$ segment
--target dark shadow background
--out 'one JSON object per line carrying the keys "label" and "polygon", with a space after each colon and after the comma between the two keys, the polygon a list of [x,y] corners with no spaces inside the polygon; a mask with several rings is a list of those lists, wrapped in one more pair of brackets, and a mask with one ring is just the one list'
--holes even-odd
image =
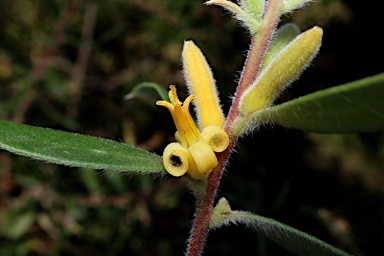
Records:
{"label": "dark shadow background", "polygon": [[[185,85],[181,71],[180,55],[184,39],[193,39],[206,55],[215,75],[224,109],[228,110],[249,42],[249,35],[218,7],[204,7],[203,1],[139,0],[113,1],[70,0],[12,1],[0,0],[0,118],[13,121],[107,138],[128,143],[159,154],[167,143],[173,140],[174,127],[169,113],[153,104],[157,98],[148,93],[147,97],[126,101],[122,98],[137,84],[144,81],[156,82],[165,88],[170,84],[177,84],[181,98],[185,98]],[[180,255],[185,249],[193,215],[194,199],[177,179],[154,179],[149,176],[139,176],[62,167],[20,157],[0,151],[0,255]],[[384,250],[383,191],[384,146],[382,132],[365,134],[333,135],[311,134],[275,126],[262,128],[241,140],[223,179],[219,195],[227,198],[233,209],[248,210],[285,223],[356,255],[371,255]],[[320,53],[308,70],[278,99],[279,103],[322,89],[380,73],[384,70],[380,9],[376,1],[319,0],[289,17],[283,17],[282,23],[295,21],[303,31],[317,24],[324,28],[324,38]],[[205,251],[205,255],[290,255],[287,251],[259,236],[250,229],[234,226],[211,232]]]}

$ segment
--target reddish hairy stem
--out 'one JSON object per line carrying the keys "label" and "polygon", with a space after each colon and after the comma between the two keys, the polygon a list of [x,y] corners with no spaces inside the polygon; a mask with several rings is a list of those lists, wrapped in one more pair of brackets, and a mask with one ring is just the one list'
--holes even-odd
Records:
{"label": "reddish hairy stem", "polygon": [[278,25],[282,3],[282,0],[271,0],[268,1],[261,25],[259,30],[260,32],[254,36],[253,36],[247,56],[235,95],[232,104],[231,110],[228,115],[228,119],[234,119],[237,115],[238,107],[241,98],[245,90],[249,87],[259,74],[260,67],[267,49],[276,27]]}
{"label": "reddish hairy stem", "polygon": [[218,160],[218,166],[213,170],[209,176],[207,186],[203,197],[197,199],[197,203],[195,217],[189,240],[186,256],[197,256],[201,254],[208,234],[210,220],[214,202],[221,178],[231,153],[237,141],[236,137],[231,136],[230,128],[237,116],[238,112],[238,106],[242,95],[247,88],[256,78],[259,72],[260,67],[271,38],[279,21],[282,0],[269,0],[263,17],[263,21],[260,28],[260,32],[257,37],[253,37],[251,44],[234,98],[226,120],[224,129],[230,137],[230,143],[228,147],[224,152],[217,154]]}
{"label": "reddish hairy stem", "polygon": [[208,179],[208,183],[203,197],[199,198],[197,202],[195,217],[194,223],[192,228],[186,255],[191,256],[195,256],[200,255],[204,246],[208,233],[209,229],[209,225],[214,202],[221,177],[226,165],[232,150],[235,145],[237,140],[234,138],[230,138],[230,143],[227,149],[223,152],[217,155],[219,164],[211,173]]}
{"label": "reddish hairy stem", "polygon": [[[235,116],[232,118],[227,117],[226,122],[224,127],[224,131],[230,136],[230,141],[228,146],[226,150],[218,154],[217,155],[219,164],[213,170],[209,176],[207,186],[203,197],[197,199],[197,201],[195,217],[189,240],[186,256],[197,256],[201,254],[208,234],[209,229],[209,225],[214,202],[223,172],[227,163],[231,153],[237,142],[237,138],[230,135],[230,128],[235,119]],[[230,112],[233,111],[233,105],[230,110]]]}

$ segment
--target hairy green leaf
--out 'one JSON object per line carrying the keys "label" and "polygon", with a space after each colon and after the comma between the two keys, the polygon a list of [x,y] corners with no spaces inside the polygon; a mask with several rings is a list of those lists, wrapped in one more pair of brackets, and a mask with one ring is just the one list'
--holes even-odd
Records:
{"label": "hairy green leaf", "polygon": [[242,0],[238,1],[241,6],[245,11],[253,16],[258,17],[258,18],[261,17],[265,10],[265,0]]}
{"label": "hairy green leaf", "polygon": [[212,0],[204,2],[207,5],[216,5],[221,7],[225,9],[231,13],[234,17],[236,19],[246,27],[253,34],[257,33],[260,27],[261,17],[261,15],[253,15],[255,14],[251,11],[261,12],[265,10],[260,10],[256,11],[254,8],[250,8],[253,10],[245,10],[238,5],[230,1],[226,0]]}
{"label": "hairy green leaf", "polygon": [[234,224],[238,224],[240,223],[252,228],[259,234],[264,236],[278,244],[294,254],[304,256],[348,256],[349,254],[326,243],[308,234],[281,223],[277,221],[244,211],[232,211],[227,200],[223,197],[215,207],[212,213],[210,228],[217,228],[224,225]]}
{"label": "hairy green leaf", "polygon": [[320,133],[339,133],[362,132],[371,132],[384,130],[384,72],[377,75],[316,92],[282,104],[258,111],[248,118],[239,119],[233,126],[233,134],[240,135],[248,130],[264,124],[277,124],[291,128]]}
{"label": "hairy green leaf", "polygon": [[122,171],[130,171],[156,173],[164,173],[161,157],[151,153],[116,142],[104,139],[71,133],[36,127],[0,120],[0,148],[1,148],[16,154],[29,157],[36,159],[58,164],[75,167],[82,167],[96,169]]}

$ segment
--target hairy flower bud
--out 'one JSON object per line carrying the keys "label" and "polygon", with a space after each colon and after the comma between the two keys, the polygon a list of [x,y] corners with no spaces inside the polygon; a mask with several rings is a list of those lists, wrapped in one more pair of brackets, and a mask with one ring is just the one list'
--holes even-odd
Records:
{"label": "hairy flower bud", "polygon": [[210,68],[204,56],[198,47],[191,41],[186,41],[182,52],[183,68],[184,75],[191,94],[195,96],[194,104],[196,107],[196,111],[198,116],[200,129],[204,129],[207,125],[216,125],[222,127],[224,123],[224,115],[219,104],[218,92],[217,92],[214,79]]}
{"label": "hairy flower bud", "polygon": [[245,91],[240,103],[239,114],[242,117],[248,116],[259,110],[270,106],[282,90],[294,81],[309,64],[318,51],[321,44],[323,30],[319,27],[316,26],[311,29],[299,35],[289,44],[285,47],[270,61],[250,87]]}

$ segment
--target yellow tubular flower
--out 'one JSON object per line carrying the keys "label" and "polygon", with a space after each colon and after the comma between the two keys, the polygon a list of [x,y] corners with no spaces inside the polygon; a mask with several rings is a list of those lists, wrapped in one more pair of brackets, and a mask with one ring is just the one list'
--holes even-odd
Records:
{"label": "yellow tubular flower", "polygon": [[180,137],[181,141],[186,142],[190,145],[192,145],[197,142],[200,138],[200,133],[195,124],[189,112],[189,105],[193,98],[193,95],[191,95],[185,100],[183,104],[180,102],[176,93],[176,89],[174,85],[170,86],[169,96],[171,103],[164,101],[157,101],[157,105],[166,107],[170,111],[172,116],[178,132],[178,136]]}
{"label": "yellow tubular flower", "polygon": [[163,153],[163,163],[166,170],[172,175],[176,177],[182,176],[186,173],[194,179],[205,179],[212,169],[218,165],[218,161],[215,152],[221,152],[225,150],[229,143],[228,135],[224,132],[222,128],[216,125],[209,124],[200,132],[197,128],[189,112],[189,104],[194,99],[193,95],[188,96],[184,103],[180,102],[177,96],[175,86],[171,85],[169,93],[170,103],[166,101],[157,101],[157,105],[166,107],[170,111],[177,129],[175,136],[178,143],[170,143],[165,149]]}
{"label": "yellow tubular flower", "polygon": [[203,129],[209,125],[216,125],[223,128],[224,122],[224,116],[220,106],[214,79],[208,64],[204,56],[198,47],[191,41],[185,41],[182,54],[183,66],[183,72],[191,94],[195,95],[196,99],[195,102],[196,110],[199,120],[200,129]]}

